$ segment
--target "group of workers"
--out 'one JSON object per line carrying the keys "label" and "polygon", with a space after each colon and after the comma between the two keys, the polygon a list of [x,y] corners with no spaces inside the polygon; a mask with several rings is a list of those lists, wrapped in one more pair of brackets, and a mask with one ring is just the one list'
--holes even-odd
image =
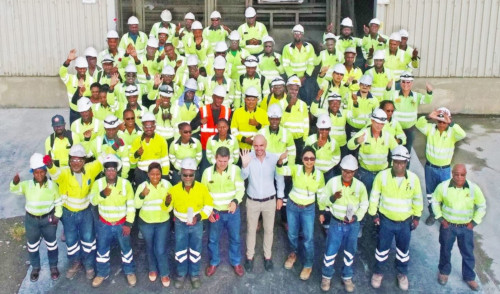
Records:
{"label": "group of workers", "polygon": [[[119,243],[123,271],[130,286],[136,285],[134,256],[130,238],[131,228],[136,224],[146,245],[150,282],[159,279],[164,287],[170,286],[169,250],[174,250],[176,269],[174,288],[182,288],[188,275],[194,289],[200,287],[203,223],[207,219],[209,264],[205,270],[206,277],[214,276],[220,263],[219,244],[222,231],[227,230],[229,242],[229,261],[238,277],[253,271],[257,229],[263,227],[264,268],[273,271],[272,250],[275,215],[278,210],[288,235],[290,250],[283,268],[292,269],[297,260],[301,239],[305,252],[299,279],[309,280],[314,262],[314,225],[317,219],[326,231],[326,248],[323,256],[321,290],[329,291],[339,248],[343,248],[342,282],[347,292],[354,292],[353,264],[367,212],[378,230],[371,287],[380,288],[392,241],[396,242],[397,285],[403,290],[409,289],[408,268],[411,232],[418,227],[424,204],[419,177],[408,169],[416,128],[426,136],[425,184],[429,211],[428,226],[440,221],[440,253],[438,283],[445,285],[451,270],[451,250],[456,238],[463,258],[462,276],[471,289],[479,289],[474,272],[473,229],[485,215],[485,199],[479,187],[466,178],[467,171],[463,163],[450,167],[456,143],[467,135],[452,119],[450,111],[442,106],[426,116],[417,117],[419,105],[432,102],[432,87],[428,83],[424,94],[413,91],[413,69],[418,67],[418,51],[407,44],[408,32],[402,30],[386,36],[379,33],[380,21],[375,18],[365,27],[362,39],[352,36],[352,19],[342,19],[339,37],[333,34],[333,24],[328,26],[322,40],[324,50],[316,54],[313,44],[304,41],[304,28],[299,24],[292,28],[293,41],[284,46],[281,54],[274,51],[274,42],[252,6],[245,10],[245,22],[235,31],[222,24],[220,12],[210,14],[211,25],[204,28],[191,12],[185,15],[183,25],[173,23],[171,11],[164,10],[148,36],[139,30],[139,21],[134,15],[128,19],[128,32],[121,37],[113,30],[107,33],[107,48],[100,52],[89,46],[81,57],[73,48],[58,72],[66,87],[70,107],[69,130],[63,116],[55,115],[51,121],[54,132],[45,140],[45,154],[36,153],[29,159],[33,178],[22,182],[18,174],[11,183],[11,192],[26,195],[26,236],[31,265],[30,281],[37,281],[40,273],[39,249],[42,238],[47,245],[51,276],[54,280],[59,278],[56,230],[59,218],[64,226],[64,235],[70,266],[65,276],[72,280],[82,269],[94,287],[99,287],[110,275],[110,253],[114,239]],[[246,208],[246,257],[242,261],[240,204]],[[362,54],[363,68],[354,66],[358,52]],[[74,61],[76,74],[69,73],[69,65]],[[175,245],[169,244],[172,231],[175,235]]]}

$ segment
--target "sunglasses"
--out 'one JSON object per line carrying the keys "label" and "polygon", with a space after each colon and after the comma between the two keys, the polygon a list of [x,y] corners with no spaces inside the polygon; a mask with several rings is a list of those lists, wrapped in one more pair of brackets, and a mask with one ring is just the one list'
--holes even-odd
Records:
{"label": "sunglasses", "polygon": [[316,158],[314,157],[303,157],[303,161],[315,161]]}
{"label": "sunglasses", "polygon": [[194,174],[182,174],[183,177],[190,178],[194,177]]}

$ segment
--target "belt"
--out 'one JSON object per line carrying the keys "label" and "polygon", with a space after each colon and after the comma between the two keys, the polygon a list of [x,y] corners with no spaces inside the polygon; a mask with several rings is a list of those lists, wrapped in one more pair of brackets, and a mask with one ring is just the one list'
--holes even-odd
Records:
{"label": "belt", "polygon": [[261,202],[265,202],[269,200],[273,200],[274,199],[276,195],[273,195],[269,197],[261,199],[253,198],[247,195],[248,199],[252,200],[253,201]]}
{"label": "belt", "polygon": [[55,209],[52,210],[48,213],[41,215],[40,216],[34,215],[26,211],[26,214],[31,217],[34,218],[38,219],[42,219],[49,216],[50,215],[54,213]]}
{"label": "belt", "polygon": [[467,227],[467,224],[456,224],[448,222],[449,224],[449,225],[457,227]]}
{"label": "belt", "polygon": [[125,223],[126,219],[126,217],[123,217],[123,218],[119,220],[114,222],[110,222],[106,220],[101,216],[99,216],[100,221],[105,224],[111,226],[120,225],[124,223]]}
{"label": "belt", "polygon": [[303,209],[308,207],[315,204],[314,203],[314,202],[311,203],[306,205],[302,205],[298,204],[292,200],[290,198],[290,202],[291,202],[296,206],[299,208]]}
{"label": "belt", "polygon": [[443,169],[451,168],[450,167],[450,165],[440,166],[434,165],[430,163],[427,160],[426,165],[434,168]]}
{"label": "belt", "polygon": [[409,221],[407,220],[411,220],[412,217],[411,216],[404,220],[398,221],[397,221],[390,219],[384,215],[382,214],[380,214],[380,216],[394,223],[403,223]]}

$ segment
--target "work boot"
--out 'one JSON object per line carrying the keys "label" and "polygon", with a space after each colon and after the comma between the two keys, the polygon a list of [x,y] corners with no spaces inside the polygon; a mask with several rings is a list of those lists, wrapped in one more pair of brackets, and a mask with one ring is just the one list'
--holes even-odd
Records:
{"label": "work boot", "polygon": [[469,286],[471,290],[476,291],[480,290],[479,289],[479,286],[477,282],[474,280],[470,280],[472,281],[466,281],[467,285]]}
{"label": "work boot", "polygon": [[152,271],[150,272],[149,272],[148,276],[150,281],[153,282],[155,282],[157,278],[158,275],[157,272]]}
{"label": "work boot", "polygon": [[296,254],[293,252],[289,254],[287,260],[285,261],[284,268],[290,270],[288,269],[292,269],[295,262],[297,258]]}
{"label": "work boot", "polygon": [[244,266],[244,267],[246,271],[251,273],[253,270],[253,259],[246,259]]}
{"label": "work boot", "polygon": [[352,279],[342,279],[342,281],[344,285],[345,291],[350,293],[354,291],[355,287],[354,282],[353,284]]}
{"label": "work boot", "polygon": [[166,288],[170,286],[170,278],[167,276],[163,277],[161,277],[161,281],[163,286],[164,287]]}
{"label": "work boot", "polygon": [[375,273],[372,275],[371,282],[371,286],[376,289],[380,288],[382,282],[383,276],[384,275]]}
{"label": "work boot", "polygon": [[71,267],[67,270],[66,277],[68,279],[72,280],[76,275],[82,268],[82,265],[80,261],[76,261],[78,262],[74,262]]}
{"label": "work boot", "polygon": [[86,272],[86,279],[91,280],[95,277],[95,273],[94,269],[90,268],[92,269],[87,269]]}
{"label": "work boot", "polygon": [[59,271],[57,267],[57,266],[53,267],[50,267],[50,271],[51,279],[55,281],[56,279],[57,281],[60,275]]}
{"label": "work boot", "polygon": [[93,279],[92,283],[92,287],[96,288],[100,286],[103,282],[103,281],[107,279],[108,277],[97,276]]}
{"label": "work boot", "polygon": [[176,289],[180,289],[184,287],[184,285],[185,277],[176,277],[174,282],[174,286]]}
{"label": "work boot", "polygon": [[241,265],[237,265],[233,267],[234,271],[237,276],[242,277],[244,274],[244,270],[242,266]]}
{"label": "work boot", "polygon": [[215,273],[217,269],[217,267],[213,265],[209,265],[209,267],[208,265],[205,272],[207,277],[209,277],[215,274]]}
{"label": "work boot", "polygon": [[448,275],[443,275],[445,274],[438,273],[438,280],[439,284],[443,285],[447,285],[446,284],[448,280]]}
{"label": "work boot", "polygon": [[201,280],[199,276],[195,276],[191,277],[191,282],[193,289],[199,289],[201,286]]}
{"label": "work boot", "polygon": [[409,284],[407,276],[403,274],[398,274],[397,276],[399,288],[404,291],[407,291],[409,287]]}
{"label": "work boot", "polygon": [[304,267],[301,272],[300,275],[300,279],[304,281],[308,280],[310,277],[312,271],[312,267]]}
{"label": "work boot", "polygon": [[323,277],[322,276],[321,285],[321,290],[326,292],[330,290],[331,279],[330,279]]}
{"label": "work boot", "polygon": [[425,224],[429,226],[435,225],[434,224],[436,220],[434,216],[434,214],[430,214],[428,218],[426,219]]}
{"label": "work boot", "polygon": [[36,282],[38,280],[39,276],[40,268],[33,268],[31,273],[30,276],[30,281],[32,282]]}
{"label": "work boot", "polygon": [[129,285],[129,286],[133,287],[135,286],[137,281],[136,278],[136,276],[133,272],[132,274],[128,274],[126,275],[127,281]]}

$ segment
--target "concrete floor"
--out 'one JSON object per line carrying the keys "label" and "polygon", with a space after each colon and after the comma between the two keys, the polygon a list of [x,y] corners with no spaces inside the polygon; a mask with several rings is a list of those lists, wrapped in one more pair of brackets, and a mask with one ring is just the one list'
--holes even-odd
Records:
{"label": "concrete floor", "polygon": [[[483,223],[476,228],[476,270],[484,293],[499,293],[500,253],[494,244],[499,244],[500,238],[498,231],[495,210],[498,206],[500,187],[490,184],[499,178],[499,172],[496,166],[500,165],[500,159],[495,152],[500,139],[497,128],[500,118],[457,116],[453,119],[463,126],[467,133],[467,139],[458,145],[454,162],[465,163],[469,171],[468,178],[476,182],[483,190],[487,199],[488,210]],[[285,233],[277,220],[273,250],[275,266],[273,273],[264,272],[262,261],[261,236],[258,241],[254,273],[238,278],[234,275],[227,261],[227,249],[222,252],[222,263],[214,277],[202,277],[203,285],[196,293],[308,293],[320,293],[319,285],[321,277],[320,265],[325,245],[325,237],[316,226],[315,245],[316,254],[313,274],[308,282],[303,282],[298,279],[301,267],[299,262],[293,270],[287,271],[282,266],[288,252],[288,242]],[[24,211],[24,199],[8,193],[8,184],[16,172],[20,173],[22,179],[30,178],[28,167],[29,158],[33,152],[43,152],[43,141],[51,133],[50,119],[56,112],[67,116],[67,111],[60,109],[0,109],[0,115],[3,119],[0,129],[5,138],[0,150],[0,162],[4,168],[0,169],[0,218],[22,215]],[[422,222],[418,229],[413,233],[411,245],[411,260],[409,269],[410,293],[469,293],[468,287],[462,282],[460,272],[460,257],[456,246],[453,252],[453,269],[448,285],[442,287],[436,282],[437,265],[439,257],[438,226],[428,227]],[[20,289],[20,293],[64,293],[73,292],[77,289],[84,293],[116,293],[155,293],[164,291],[159,283],[152,284],[147,280],[146,257],[143,248],[144,244],[136,242],[134,246],[134,257],[137,263],[138,283],[137,288],[128,288],[119,266],[119,253],[115,250],[112,260],[112,276],[99,290],[91,289],[90,283],[81,275],[69,282],[63,275],[57,283],[49,280],[47,271],[42,271],[40,281],[36,283],[29,282],[29,271]],[[382,289],[376,292],[369,284],[374,262],[375,234],[368,225],[360,242],[354,265],[355,269],[354,280],[358,293],[393,293],[398,291],[393,264],[394,255],[392,251]],[[338,256],[336,264],[336,273],[333,280],[333,292],[343,291],[338,272],[342,263],[342,257]],[[423,169],[413,151],[412,168],[423,180]],[[65,246],[60,243],[60,268],[63,273],[66,269]],[[420,159],[424,158],[423,153],[424,142],[422,137],[418,137],[415,149]],[[202,269],[209,263],[205,244],[203,248]],[[246,232],[245,222],[241,228],[243,251]],[[227,239],[224,235],[221,248],[227,248]],[[171,257],[171,272],[176,271]],[[191,289],[187,282],[184,293]],[[168,292],[180,293],[171,287]],[[423,220],[428,216],[425,210]]]}

